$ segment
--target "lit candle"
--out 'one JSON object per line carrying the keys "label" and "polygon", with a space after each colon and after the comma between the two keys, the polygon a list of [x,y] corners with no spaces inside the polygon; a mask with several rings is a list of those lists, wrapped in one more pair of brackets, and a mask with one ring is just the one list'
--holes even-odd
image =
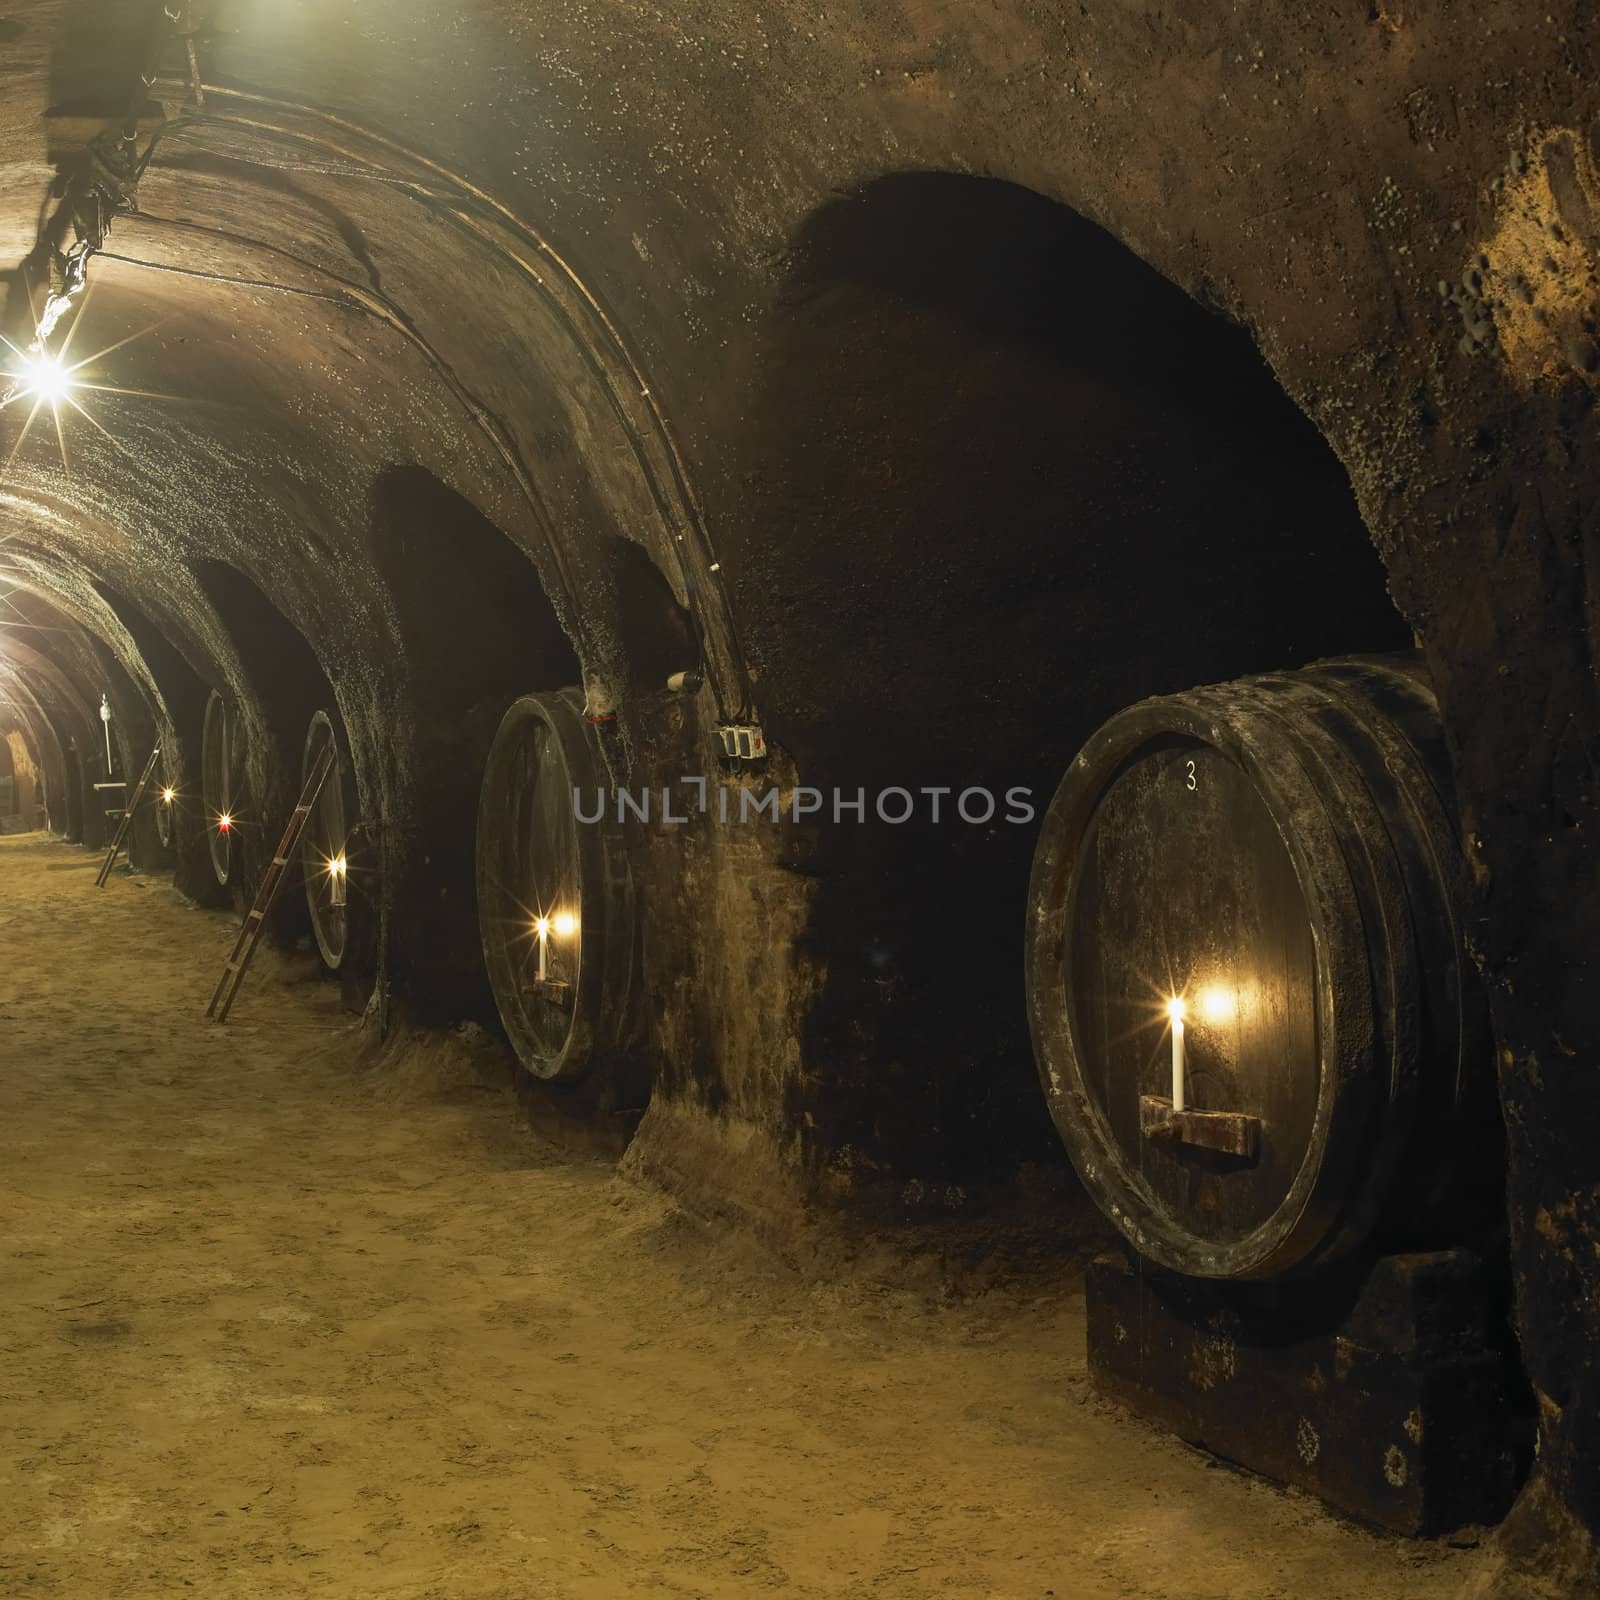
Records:
{"label": "lit candle", "polygon": [[1185,1090],[1185,1025],[1186,1005],[1182,997],[1173,997],[1166,1003],[1171,1026],[1172,1107],[1174,1112],[1180,1112],[1186,1109]]}
{"label": "lit candle", "polygon": [[549,918],[541,916],[535,920],[535,930],[539,940],[537,980],[542,983],[547,980],[547,966],[548,938],[550,930]]}

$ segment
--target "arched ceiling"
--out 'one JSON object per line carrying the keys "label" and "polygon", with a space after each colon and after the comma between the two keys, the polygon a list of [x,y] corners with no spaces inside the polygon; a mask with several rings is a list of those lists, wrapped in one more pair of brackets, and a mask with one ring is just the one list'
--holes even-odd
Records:
{"label": "arched ceiling", "polygon": [[[0,253],[16,266],[5,331],[25,344],[42,300],[38,250],[93,134],[140,110],[138,211],[117,215],[61,332],[92,383],[57,437],[41,416],[0,477],[0,538],[109,582],[176,642],[200,676],[250,694],[189,567],[199,559],[235,565],[305,636],[355,724],[380,721],[421,665],[407,657],[382,575],[374,486],[391,467],[421,467],[468,500],[532,563],[595,688],[628,680],[626,624],[600,554],[619,537],[646,550],[680,606],[693,608],[719,714],[761,709],[736,588],[757,566],[726,570],[728,553],[770,538],[739,442],[773,347],[767,336],[797,240],[829,200],[896,171],[976,172],[1016,182],[1102,223],[1190,293],[1239,315],[1345,463],[1405,611],[1423,623],[1472,562],[1453,561],[1470,515],[1500,516],[1486,485],[1465,514],[1459,464],[1507,400],[1491,362],[1456,350],[1458,313],[1434,292],[1503,234],[1507,146],[1574,113],[1568,6],[1534,37],[1491,6],[1471,50],[1430,18],[1273,8],[1244,24],[1204,4],[1039,16],[1024,7],[930,8],[906,2],[826,14],[805,0],[759,8],[434,0],[183,0],[23,0],[7,15],[0,115]],[[0,418],[0,451],[15,446],[25,401]],[[353,730],[375,769],[380,738]]]}
{"label": "arched ceiling", "polygon": [[[198,552],[239,564],[302,627],[329,669],[384,662],[385,600],[369,569],[371,480],[392,462],[426,465],[531,555],[586,664],[609,672],[624,645],[584,553],[602,533],[632,538],[704,613],[713,682],[731,714],[750,691],[717,553],[744,503],[723,443],[738,424],[760,319],[799,228],[839,188],[910,167],[992,172],[1077,205],[1190,289],[1240,310],[1342,453],[1371,519],[1385,523],[1398,479],[1414,494],[1429,441],[1409,414],[1378,430],[1339,397],[1341,386],[1372,382],[1371,354],[1403,323],[1390,283],[1430,290],[1437,270],[1457,271],[1477,228],[1465,199],[1501,161],[1499,128],[1444,113],[1445,93],[1496,108],[1519,90],[1475,88],[1428,22],[1264,15],[1247,39],[1202,5],[1048,21],[1005,7],[960,15],[901,4],[830,18],[806,4],[671,7],[648,14],[620,5],[262,0],[189,0],[171,7],[114,0],[34,0],[9,12],[0,136],[0,257],[26,259],[98,111],[110,113],[138,99],[138,66],[152,63],[142,146],[160,129],[134,215],[116,216],[75,321],[74,358],[120,344],[83,375],[143,394],[84,397],[106,435],[69,413],[64,467],[51,429],[36,427],[3,482],[132,551],[151,604],[208,633],[175,564]],[[1290,140],[1274,134],[1271,108],[1293,96],[1306,126]],[[1527,84],[1565,47],[1541,37],[1525,44]],[[26,335],[29,309],[12,293],[9,333]],[[1145,115],[1156,84],[1171,127]],[[1388,200],[1378,166],[1402,173]]]}

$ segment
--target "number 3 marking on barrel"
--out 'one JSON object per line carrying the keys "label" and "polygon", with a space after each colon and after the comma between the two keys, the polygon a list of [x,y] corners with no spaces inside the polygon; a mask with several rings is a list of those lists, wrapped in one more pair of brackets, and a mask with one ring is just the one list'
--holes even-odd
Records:
{"label": "number 3 marking on barrel", "polygon": [[1192,758],[1186,762],[1187,770],[1187,778],[1186,787],[1191,791],[1197,790],[1196,771],[1196,763]]}

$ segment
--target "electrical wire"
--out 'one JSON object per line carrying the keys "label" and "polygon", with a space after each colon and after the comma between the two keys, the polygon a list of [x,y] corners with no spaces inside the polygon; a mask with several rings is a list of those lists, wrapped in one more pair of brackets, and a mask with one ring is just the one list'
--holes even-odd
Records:
{"label": "electrical wire", "polygon": [[[352,166],[335,175],[356,176],[402,188],[440,207],[445,215],[503,257],[546,292],[547,301],[562,317],[611,400],[620,422],[631,437],[647,487],[664,522],[695,618],[703,651],[706,639],[703,599],[719,569],[680,448],[639,363],[597,295],[543,237],[498,200],[461,175],[391,139],[320,109],[240,90],[207,86],[213,95],[314,117],[393,151],[444,178],[457,193],[489,209],[548,258],[593,315],[628,374],[650,420],[650,429],[663,449],[681,515],[674,512],[656,478],[641,439],[610,376],[596,361],[590,341],[580,336],[565,308],[550,294],[544,276],[463,211],[424,185],[390,176],[329,139],[248,118],[205,111],[205,124],[243,129],[335,151],[351,158]],[[737,692],[740,720],[751,719],[747,670],[732,611],[724,596],[717,609]],[[692,580],[678,546],[686,540],[681,528],[694,536],[705,581]],[[720,719],[729,720],[715,673],[705,680],[711,684]],[[269,167],[275,164],[261,157],[232,156],[228,159]],[[185,131],[203,119],[193,116],[184,123]]]}
{"label": "electrical wire", "polygon": [[390,301],[315,265],[290,256],[306,269],[336,279],[344,292],[328,293],[298,286],[155,262],[112,252],[102,252],[104,258],[142,269],[314,300],[374,316],[401,335],[429,362],[449,390],[487,436],[533,510],[567,593],[576,593],[575,578],[565,560],[565,551],[554,535],[555,522],[503,420],[478,400],[458,377],[451,366]]}

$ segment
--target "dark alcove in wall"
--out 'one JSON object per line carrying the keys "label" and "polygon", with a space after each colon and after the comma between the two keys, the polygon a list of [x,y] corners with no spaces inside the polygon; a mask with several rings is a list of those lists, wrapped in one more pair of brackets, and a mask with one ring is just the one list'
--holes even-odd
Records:
{"label": "dark alcove in wall", "polygon": [[611,655],[622,660],[629,696],[660,694],[671,674],[700,666],[700,645],[691,615],[678,604],[672,588],[647,551],[633,540],[615,535],[603,535],[595,540],[595,559],[589,564],[591,592],[585,598],[590,619],[608,619],[619,635]]}
{"label": "dark alcove in wall", "polygon": [[[868,789],[868,824],[821,827],[797,842],[790,865],[820,880],[807,945],[827,973],[788,1113],[815,1160],[951,1184],[1000,1179],[1028,1159],[1062,1160],[1037,1084],[1022,1005],[1021,927],[1036,822],[966,825],[952,811],[961,789],[1027,790],[1040,811],[1078,745],[1115,710],[1145,696],[1337,653],[1410,647],[1345,474],[1320,435],[1280,389],[1247,333],[1208,312],[1086,219],[1033,193],[990,180],[925,173],[886,179],[825,206],[794,241],[786,290],[772,310],[750,404],[728,564],[760,667],[759,695],[769,737],[795,758],[803,784]],[[871,821],[874,790],[949,786],[937,826],[927,797],[901,826]]]}
{"label": "dark alcove in wall", "polygon": [[141,808],[129,857],[143,869],[165,864],[171,852],[176,852],[175,880],[182,891],[203,900],[215,899],[216,887],[204,847],[204,821],[198,801],[201,727],[208,690],[203,679],[169,632],[124,594],[101,580],[93,580],[93,586],[129,635],[161,693],[177,737],[177,749],[166,748],[156,782],[170,779],[179,794],[173,810],[172,850],[163,844],[154,823],[154,803]]}
{"label": "dark alcove in wall", "polygon": [[[6,639],[5,660],[25,702],[38,706],[59,747],[72,740],[75,758],[66,799],[66,837],[90,848],[100,848],[108,838],[107,812],[117,791],[94,786],[108,783],[104,727],[97,712],[102,692],[108,696],[114,713],[111,728],[115,776],[121,777],[129,746],[123,743],[127,724],[149,716],[142,696],[107,647],[41,591],[26,596],[26,610]],[[19,610],[18,598],[12,598],[12,610]]]}
{"label": "dark alcove in wall", "polygon": [[374,495],[372,547],[389,590],[414,685],[416,818],[396,899],[395,974],[422,1014],[437,1021],[465,1017],[493,1022],[495,1012],[480,954],[474,866],[478,797],[489,746],[504,711],[519,695],[578,684],[581,668],[530,558],[472,504],[422,467],[394,466],[379,476]]}
{"label": "dark alcove in wall", "polygon": [[[242,715],[238,724],[246,741],[243,803],[235,830],[238,870],[230,875],[229,890],[236,896],[253,894],[262,866],[278,839],[285,818],[299,793],[305,736],[313,714],[320,709],[337,714],[332,686],[308,640],[244,572],[219,561],[195,562],[195,576],[226,631],[241,663],[250,698],[266,718],[265,728],[253,728]],[[303,894],[285,892],[279,897],[273,920],[276,936],[291,940],[309,936],[310,922]],[[231,701],[235,687],[218,686]]]}

